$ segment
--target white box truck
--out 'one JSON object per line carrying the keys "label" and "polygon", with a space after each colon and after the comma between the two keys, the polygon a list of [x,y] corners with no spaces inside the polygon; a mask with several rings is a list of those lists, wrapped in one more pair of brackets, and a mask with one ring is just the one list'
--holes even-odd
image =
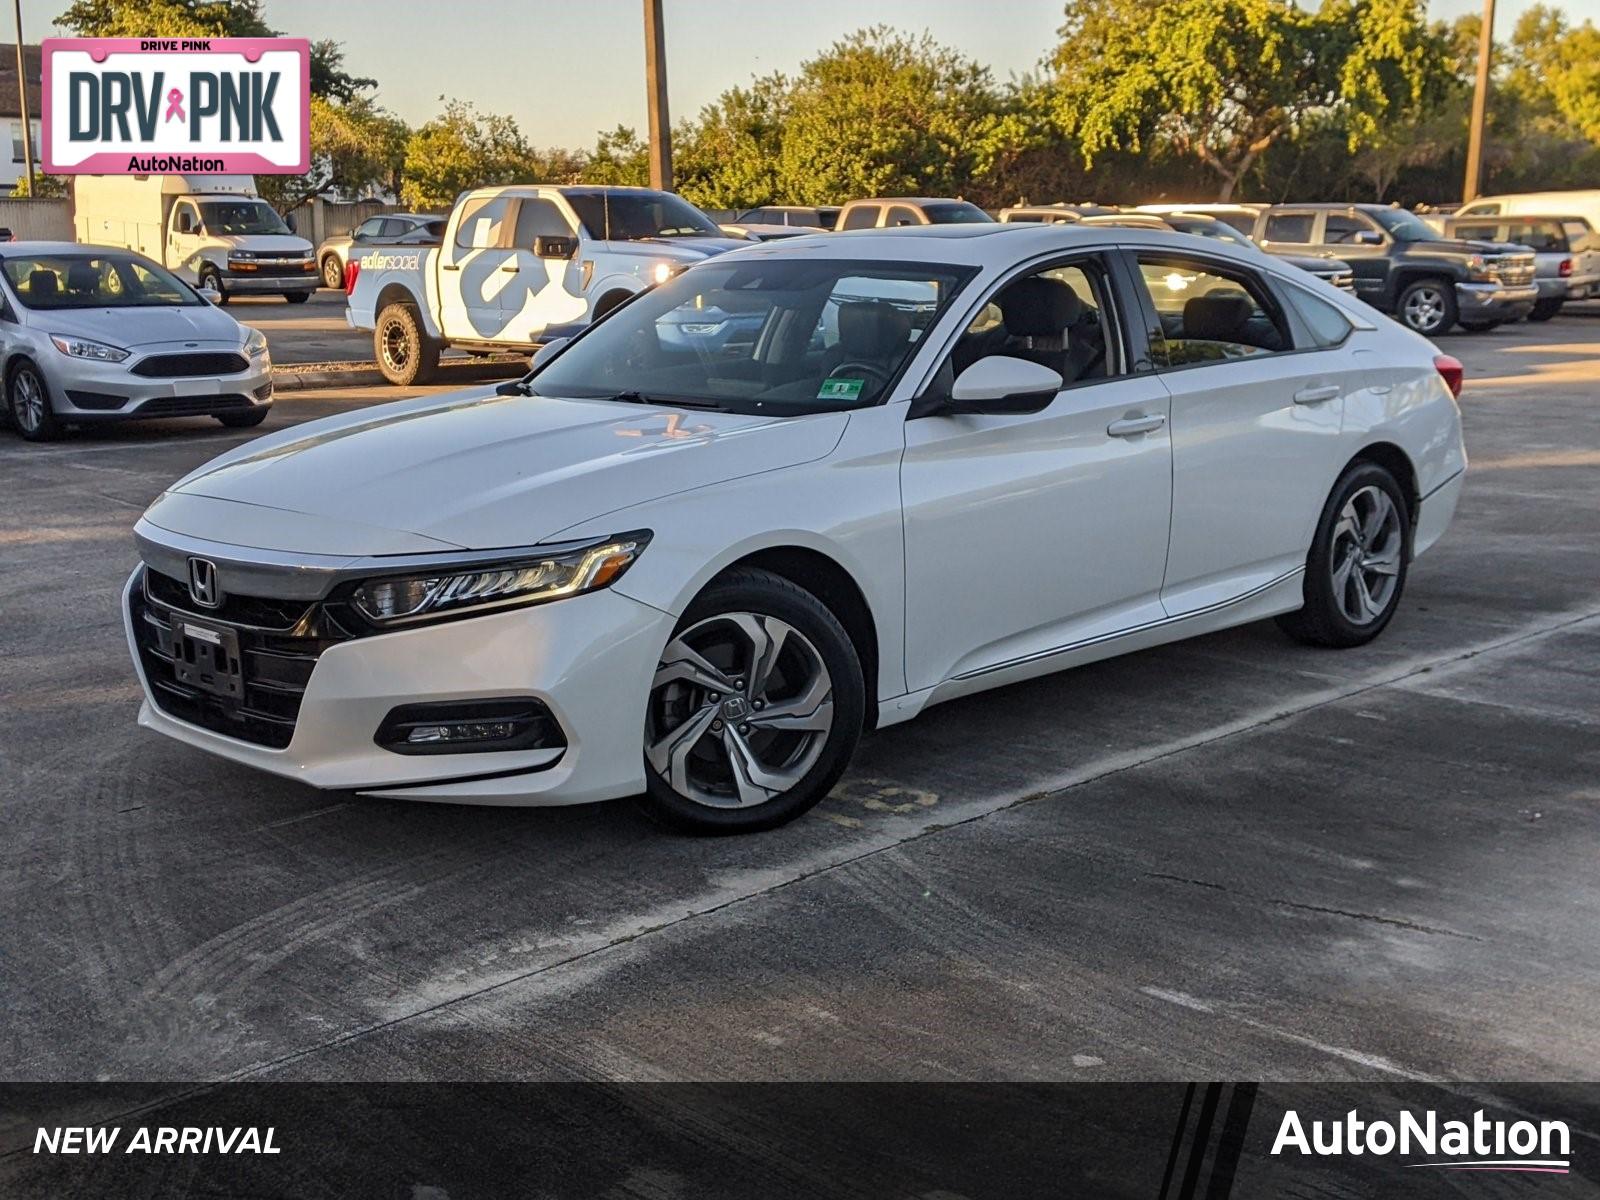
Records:
{"label": "white box truck", "polygon": [[252,176],[166,174],[162,175],[82,175],[73,184],[74,226],[77,242],[128,248],[146,255],[197,286],[215,290],[224,305],[232,295],[282,294],[289,302],[305,302],[320,283],[311,243],[293,233],[274,209],[257,194]]}

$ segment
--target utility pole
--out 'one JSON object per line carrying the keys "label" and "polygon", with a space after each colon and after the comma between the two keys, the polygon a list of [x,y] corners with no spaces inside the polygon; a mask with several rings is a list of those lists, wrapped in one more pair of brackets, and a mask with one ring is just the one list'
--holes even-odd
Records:
{"label": "utility pole", "polygon": [[668,111],[667,82],[662,0],[644,0],[645,49],[649,120],[649,150],[650,184],[655,189],[670,190],[673,185],[670,117]]}
{"label": "utility pole", "polygon": [[1480,193],[1482,182],[1482,157],[1493,46],[1493,29],[1495,13],[1495,0],[1485,0],[1480,35],[1476,80],[1469,132],[1466,172],[1463,190],[1463,202],[1470,202]]}
{"label": "utility pole", "polygon": [[31,122],[28,94],[28,82],[25,69],[25,59],[20,0],[14,0],[14,10],[16,30],[16,58],[19,83],[20,113],[23,130],[23,138],[27,177],[27,195],[32,198],[35,194],[35,177]]}

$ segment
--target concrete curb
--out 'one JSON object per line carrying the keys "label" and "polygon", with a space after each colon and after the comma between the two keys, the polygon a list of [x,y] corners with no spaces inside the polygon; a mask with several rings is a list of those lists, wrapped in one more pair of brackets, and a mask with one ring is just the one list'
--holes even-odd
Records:
{"label": "concrete curb", "polygon": [[[275,391],[286,391],[383,385],[386,381],[375,361],[353,361],[295,364],[274,364],[273,383]],[[449,385],[515,377],[526,371],[528,360],[524,356],[496,356],[491,357],[441,360],[435,382]]]}

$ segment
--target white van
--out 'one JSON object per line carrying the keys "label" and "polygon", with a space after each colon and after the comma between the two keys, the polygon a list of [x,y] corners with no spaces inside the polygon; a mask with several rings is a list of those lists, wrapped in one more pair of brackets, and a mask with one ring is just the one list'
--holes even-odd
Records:
{"label": "white van", "polygon": [[257,194],[252,176],[204,175],[78,175],[73,186],[75,239],[80,243],[124,247],[147,255],[194,285],[216,291],[223,305],[234,294],[281,294],[290,302],[304,302],[317,289],[319,278],[311,242],[295,235],[273,208]]}
{"label": "white van", "polygon": [[1468,217],[1523,215],[1552,216],[1580,216],[1586,218],[1593,229],[1600,230],[1600,189],[1582,189],[1576,190],[1527,193],[1480,197],[1456,210],[1451,217]]}

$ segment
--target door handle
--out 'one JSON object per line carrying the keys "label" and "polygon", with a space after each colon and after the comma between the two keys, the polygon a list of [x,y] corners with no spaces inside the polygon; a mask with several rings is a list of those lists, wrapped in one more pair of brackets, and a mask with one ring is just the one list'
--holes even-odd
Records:
{"label": "door handle", "polygon": [[1318,403],[1333,399],[1340,395],[1341,390],[1338,384],[1311,387],[1305,388],[1295,393],[1293,398],[1296,404],[1311,404]]}
{"label": "door handle", "polygon": [[461,268],[459,264],[451,263],[443,263],[441,265],[443,270],[454,271],[459,271]]}
{"label": "door handle", "polygon": [[500,271],[508,273],[516,273],[519,269],[518,265],[514,263],[503,264],[499,269]]}
{"label": "door handle", "polygon": [[1162,413],[1145,416],[1125,418],[1110,423],[1107,428],[1108,435],[1115,437],[1129,437],[1159,430],[1165,423],[1166,417]]}

